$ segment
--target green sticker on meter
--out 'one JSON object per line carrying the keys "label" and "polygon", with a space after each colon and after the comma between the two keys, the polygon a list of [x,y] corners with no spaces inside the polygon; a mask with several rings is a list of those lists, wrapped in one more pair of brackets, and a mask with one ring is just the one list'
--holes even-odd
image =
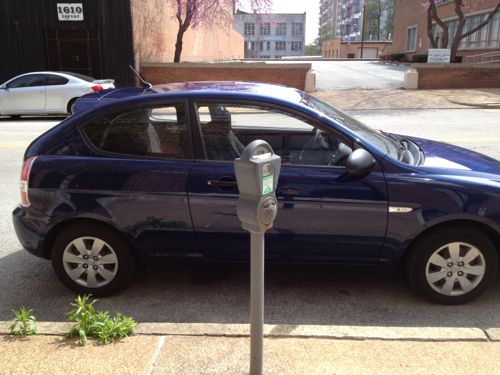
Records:
{"label": "green sticker on meter", "polygon": [[263,177],[263,182],[262,195],[265,195],[273,192],[274,183],[273,179],[273,175],[271,175]]}

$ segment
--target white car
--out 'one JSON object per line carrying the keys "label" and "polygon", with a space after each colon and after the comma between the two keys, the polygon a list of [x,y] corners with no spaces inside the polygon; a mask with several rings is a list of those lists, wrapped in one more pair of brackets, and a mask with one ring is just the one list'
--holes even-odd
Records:
{"label": "white car", "polygon": [[18,117],[22,115],[53,114],[67,114],[72,112],[71,109],[74,102],[77,98],[85,94],[102,91],[102,90],[115,88],[114,84],[114,80],[109,79],[101,80],[96,80],[92,78],[81,74],[66,72],[57,72],[43,71],[23,74],[11,79],[0,86],[0,115],[8,115],[12,117]]}

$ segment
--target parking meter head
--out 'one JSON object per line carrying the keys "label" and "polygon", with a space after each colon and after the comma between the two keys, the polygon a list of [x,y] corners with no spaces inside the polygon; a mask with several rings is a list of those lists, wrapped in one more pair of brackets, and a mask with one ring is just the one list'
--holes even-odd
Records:
{"label": "parking meter head", "polygon": [[262,140],[255,140],[245,147],[240,158],[235,160],[235,172],[240,194],[240,198],[238,204],[238,217],[242,222],[244,228],[250,231],[259,232],[265,231],[271,227],[277,211],[277,204],[275,193],[281,166],[281,158],[274,153],[270,145],[266,142]]}

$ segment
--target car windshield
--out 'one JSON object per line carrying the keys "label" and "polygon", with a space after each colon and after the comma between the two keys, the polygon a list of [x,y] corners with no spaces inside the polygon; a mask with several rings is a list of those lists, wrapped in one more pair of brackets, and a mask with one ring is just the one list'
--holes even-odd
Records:
{"label": "car windshield", "polygon": [[373,129],[365,125],[342,112],[336,109],[330,105],[308,94],[305,94],[302,100],[303,104],[322,113],[323,114],[339,122],[355,133],[367,140],[385,153],[387,153],[397,159],[400,159],[400,150],[401,148],[398,141],[390,137],[381,131]]}

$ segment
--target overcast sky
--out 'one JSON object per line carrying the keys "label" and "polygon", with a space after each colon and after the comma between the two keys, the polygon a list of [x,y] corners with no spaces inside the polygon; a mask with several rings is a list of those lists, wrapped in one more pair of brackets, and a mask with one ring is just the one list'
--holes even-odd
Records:
{"label": "overcast sky", "polygon": [[301,13],[306,12],[306,33],[305,37],[306,41],[306,44],[311,44],[318,35],[319,13],[319,0],[273,0],[273,8],[274,12],[279,13]]}

